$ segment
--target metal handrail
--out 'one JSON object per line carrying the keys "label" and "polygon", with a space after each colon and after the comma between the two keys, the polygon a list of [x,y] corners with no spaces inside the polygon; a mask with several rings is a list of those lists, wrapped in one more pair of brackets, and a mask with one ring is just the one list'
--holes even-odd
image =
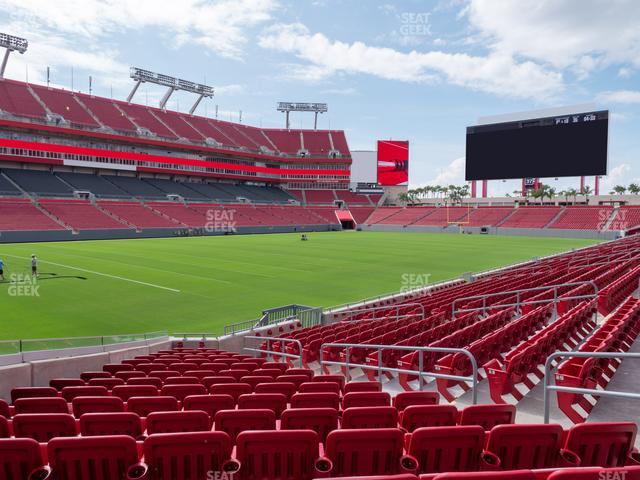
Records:
{"label": "metal handrail", "polygon": [[[584,298],[595,298],[598,294],[599,290],[595,282],[588,280],[589,281],[572,282],[513,290],[511,291],[495,292],[487,294],[477,295],[455,299],[452,304],[452,319],[455,320],[457,311],[462,313],[480,310],[484,313],[490,306],[499,307],[503,307],[518,306],[527,304],[548,303],[552,301],[556,305],[559,299],[558,294],[558,288],[563,287],[574,287],[586,285],[592,286],[594,290],[594,295],[584,295],[572,297],[561,297],[565,300]],[[527,301],[521,302],[520,295],[526,292],[552,290],[554,295],[553,300],[549,299],[534,301]],[[487,305],[486,298],[497,296],[511,296],[515,294],[517,298],[515,304]],[[483,300],[483,306],[473,308],[456,310],[456,304],[460,302],[475,300]]]}
{"label": "metal handrail", "polygon": [[[278,351],[266,349],[264,350],[259,348],[243,347],[243,350],[256,353],[267,354],[267,355],[272,354],[271,357],[275,360],[276,355],[284,357],[297,359],[300,363],[300,367],[302,367],[302,344],[300,340],[288,338],[253,336],[244,336],[245,344],[246,346],[246,340],[276,341],[280,342],[282,350]],[[288,342],[297,344],[299,349],[299,355],[289,354],[284,351],[284,345]]]}
{"label": "metal handrail", "polygon": [[[370,370],[376,370],[380,378],[383,372],[400,373],[418,376],[420,390],[422,390],[423,384],[423,377],[437,378],[458,381],[471,382],[472,398],[473,405],[477,403],[478,368],[476,358],[467,349],[460,348],[430,347],[420,346],[379,345],[374,344],[332,343],[321,344],[319,362],[322,371],[325,365],[330,365],[345,366],[346,380],[350,381],[350,374],[349,367],[355,367]],[[440,374],[432,372],[424,372],[423,368],[424,352],[449,353],[462,353],[468,357],[472,366],[472,376],[467,377],[454,375]],[[382,350],[419,351],[419,363],[418,370],[402,369],[382,366]],[[378,350],[378,366],[369,365],[353,363],[349,362],[349,348],[366,348]],[[345,362],[329,361],[325,361],[323,355],[325,347],[332,348],[345,348]]]}
{"label": "metal handrail", "polygon": [[604,390],[580,388],[559,386],[551,384],[551,375],[552,363],[555,359],[572,357],[577,358],[607,358],[611,359],[624,358],[640,358],[640,353],[612,352],[566,352],[556,351],[547,358],[544,368],[544,423],[548,425],[550,417],[550,393],[551,391],[613,397],[640,400],[640,394],[636,393]]}
{"label": "metal handrail", "polygon": [[349,316],[346,318],[349,318],[349,321],[353,320],[353,315],[359,313],[375,311],[384,310],[395,309],[396,313],[395,317],[400,318],[399,310],[404,307],[408,307],[417,306],[421,308],[421,319],[425,319],[425,308],[423,304],[415,302],[410,303],[400,303],[395,305],[391,305],[378,307],[366,307],[361,309],[349,310]]}

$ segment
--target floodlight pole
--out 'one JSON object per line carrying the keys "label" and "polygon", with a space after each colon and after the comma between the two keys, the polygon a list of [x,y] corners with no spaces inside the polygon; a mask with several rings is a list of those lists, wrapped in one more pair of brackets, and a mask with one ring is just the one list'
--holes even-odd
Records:
{"label": "floodlight pole", "polygon": [[3,78],[6,68],[10,54],[14,50],[19,52],[20,54],[24,54],[28,47],[28,41],[23,38],[10,35],[4,33],[0,33],[0,47],[4,47],[6,49],[3,58],[2,62],[0,66],[0,78]]}
{"label": "floodlight pole", "polygon": [[7,48],[4,55],[3,59],[2,64],[0,67],[0,78],[4,78],[4,74],[11,50]]}
{"label": "floodlight pole", "polygon": [[200,94],[189,111],[189,114],[193,114],[196,109],[201,101],[204,97],[204,94]]}
{"label": "floodlight pole", "polygon": [[159,105],[160,109],[164,109],[170,97],[175,90],[175,87],[169,87],[165,94],[162,98]]}
{"label": "floodlight pole", "polygon": [[133,88],[127,98],[127,103],[131,103],[132,99],[136,92],[142,82],[141,80],[138,80],[135,84]]}
{"label": "floodlight pole", "polygon": [[318,130],[317,129],[318,113],[320,112],[317,111],[315,112],[314,113],[314,130]]}
{"label": "floodlight pole", "polygon": [[289,114],[290,114],[289,110],[288,109],[285,113],[285,126],[287,130],[290,128]]}

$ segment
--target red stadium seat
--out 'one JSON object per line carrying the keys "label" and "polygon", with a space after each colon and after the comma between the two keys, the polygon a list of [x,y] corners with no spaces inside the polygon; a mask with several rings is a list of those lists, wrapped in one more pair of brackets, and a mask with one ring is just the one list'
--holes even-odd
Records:
{"label": "red stadium seat", "polygon": [[127,380],[126,385],[147,385],[154,386],[158,390],[162,389],[163,382],[161,378],[155,377],[134,377],[136,378],[131,378]]}
{"label": "red stadium seat", "polygon": [[50,477],[39,476],[34,478],[48,479],[53,478],[58,478],[66,480],[110,480],[126,478],[127,469],[138,462],[138,454],[135,440],[128,436],[96,436],[94,437],[57,438],[50,440],[47,447],[49,462],[52,472]]}
{"label": "red stadium seat", "polygon": [[145,397],[154,396],[158,395],[158,390],[154,386],[148,385],[122,385],[120,386],[115,386],[112,390],[112,395],[121,399],[126,402],[132,397]]}
{"label": "red stadium seat", "polygon": [[78,418],[87,413],[105,413],[124,412],[124,404],[121,398],[111,396],[105,397],[77,397],[72,400],[72,408],[74,416]]}
{"label": "red stadium seat", "polygon": [[438,427],[417,428],[410,436],[407,452],[417,460],[420,473],[459,472],[485,470],[490,469],[494,470],[498,469],[498,462],[496,456],[483,454],[485,439],[485,433],[481,426],[446,426]]}
{"label": "red stadium seat", "polygon": [[612,468],[586,467],[588,468],[574,468],[559,470],[550,474],[546,480],[640,480],[640,466],[636,467]]}
{"label": "red stadium seat", "polygon": [[116,413],[89,413],[83,414],[80,418],[80,435],[85,436],[118,435],[127,435],[137,439],[142,434],[140,417],[136,414],[132,412],[118,412]]}
{"label": "red stadium seat", "polygon": [[516,413],[516,408],[512,405],[471,405],[464,408],[460,415],[459,425],[480,425],[487,431],[491,430],[494,426],[502,424],[511,424],[515,423]]}
{"label": "red stadium seat", "polygon": [[329,432],[338,428],[338,414],[336,409],[330,408],[293,408],[282,411],[280,429],[285,430],[308,429],[313,430],[318,434],[320,441],[324,443]]}
{"label": "red stadium seat", "polygon": [[341,392],[344,387],[345,383],[345,379],[343,375],[335,374],[320,374],[313,377],[312,381],[317,382],[336,382],[340,387]]}
{"label": "red stadium seat", "polygon": [[381,383],[376,381],[360,381],[356,382],[349,382],[345,384],[343,392],[345,394],[353,392],[379,392],[382,390]]}
{"label": "red stadium seat", "polygon": [[0,439],[0,480],[19,480],[28,479],[31,472],[43,466],[43,461],[40,446],[37,441],[29,438],[12,438],[10,439]]}
{"label": "red stadium seat", "polygon": [[298,388],[298,393],[311,393],[328,392],[333,393],[340,394],[340,385],[335,382],[317,382],[310,381],[301,384]]}
{"label": "red stadium seat", "polygon": [[304,375],[308,377],[308,381],[312,380],[314,376],[314,371],[310,369],[304,368],[288,368],[284,373],[284,374],[289,375]]}
{"label": "red stadium seat", "polygon": [[20,387],[11,389],[11,402],[14,403],[17,399],[22,398],[47,397],[57,397],[58,393],[56,389],[52,387]]}
{"label": "red stadium seat", "polygon": [[552,424],[544,425],[498,425],[490,431],[487,443],[486,450],[496,455],[500,460],[502,470],[533,469],[578,466],[581,459],[572,452],[562,450],[563,431],[561,426]]}
{"label": "red stadium seat", "polygon": [[0,399],[0,416],[5,416],[3,417],[8,418],[11,416],[10,413],[9,404],[4,400]]}
{"label": "red stadium seat", "polygon": [[270,376],[256,375],[247,375],[249,376],[244,376],[239,379],[239,383],[246,383],[250,385],[254,389],[258,384],[262,383],[273,382],[273,380]]}
{"label": "red stadium seat", "polygon": [[190,384],[188,385],[164,385],[159,393],[164,396],[173,396],[180,401],[184,400],[184,398],[190,395],[200,395],[208,393],[206,389],[202,384]]}
{"label": "red stadium seat", "polygon": [[162,412],[152,412],[147,415],[146,420],[147,433],[150,435],[157,433],[169,433],[186,432],[207,431],[211,429],[211,420],[205,411],[192,410],[194,411]]}
{"label": "red stadium seat", "polygon": [[73,378],[59,378],[50,380],[49,385],[59,391],[63,388],[69,386],[81,386],[85,385],[85,381],[81,379]]}
{"label": "red stadium seat", "polygon": [[402,428],[408,432],[412,432],[418,428],[427,427],[454,426],[457,424],[458,412],[454,405],[445,404],[447,405],[416,405],[406,407],[401,417],[400,423]]}
{"label": "red stadium seat", "polygon": [[390,405],[390,395],[386,392],[353,392],[344,394],[342,401],[342,408],[344,409],[352,407],[375,406],[386,406]]}
{"label": "red stadium seat", "polygon": [[340,399],[338,393],[320,392],[318,393],[300,393],[294,394],[291,398],[291,408],[332,408],[336,410],[340,409]]}
{"label": "red stadium seat", "polygon": [[135,370],[134,366],[129,364],[123,364],[119,363],[121,364],[107,364],[103,365],[103,371],[107,372],[113,375],[118,372],[123,371],[130,371]]}
{"label": "red stadium seat", "polygon": [[227,433],[235,445],[237,435],[241,432],[248,430],[275,430],[276,426],[276,421],[275,414],[272,410],[264,409],[256,409],[252,410],[222,410],[217,412],[215,416],[214,427],[215,431],[223,431]]}
{"label": "red stadium seat", "polygon": [[57,397],[49,397],[39,398],[22,398],[17,400],[14,404],[14,414],[33,413],[69,413],[69,407],[67,402],[63,398]]}
{"label": "red stadium seat", "polygon": [[[130,477],[139,478],[143,476],[154,480],[207,479],[214,472],[227,472],[227,478],[234,478],[232,473],[238,470],[239,465],[231,459],[232,444],[228,435],[223,432],[191,432],[187,433],[177,433],[155,434],[145,439],[143,447],[145,465],[136,467],[130,470]],[[147,471],[148,477],[140,474]]]}
{"label": "red stadium seat", "polygon": [[332,463],[328,473],[333,476],[364,475],[375,475],[405,473],[414,473],[418,465],[410,457],[403,457],[403,447],[404,435],[400,429],[355,429],[353,430],[334,430],[327,435],[325,454]]}
{"label": "red stadium seat", "polygon": [[274,380],[277,382],[283,382],[294,383],[297,389],[302,383],[308,382],[309,378],[307,375],[302,375],[300,374],[296,375],[284,374],[279,376]]}
{"label": "red stadium seat", "polygon": [[240,433],[237,438],[236,457],[241,466],[239,473],[240,479],[299,480],[310,480],[317,477],[316,462],[318,461],[319,439],[315,432],[307,430],[286,430],[281,431],[249,431]]}
{"label": "red stadium seat", "polygon": [[394,407],[386,406],[380,407],[351,407],[344,410],[342,416],[341,428],[346,429],[384,428],[396,428],[398,424],[398,410]]}
{"label": "red stadium seat", "polygon": [[10,436],[9,421],[6,417],[2,416],[1,418],[0,416],[0,438],[9,438]]}
{"label": "red stadium seat", "polygon": [[87,385],[92,386],[103,386],[110,390],[115,386],[120,385],[124,385],[125,381],[121,378],[113,377],[111,378],[100,378],[92,379],[87,382]]}
{"label": "red stadium seat", "polygon": [[393,406],[395,406],[400,413],[408,406],[417,405],[435,405],[439,403],[440,395],[436,392],[412,391],[407,392],[401,392],[396,395],[393,400]]}
{"label": "red stadium seat", "polygon": [[569,430],[565,444],[565,449],[577,454],[581,461],[580,465],[586,467],[620,467],[630,464],[640,464],[640,456],[634,449],[637,430],[636,424],[632,422],[624,423],[585,423],[576,425]]}
{"label": "red stadium seat", "polygon": [[81,396],[107,396],[109,392],[107,388],[103,386],[73,386],[69,387],[64,387],[62,390],[62,396],[67,402],[71,403],[74,398]]}
{"label": "red stadium seat", "polygon": [[151,396],[147,397],[143,396],[138,396],[134,397],[131,397],[126,401],[127,411],[137,413],[140,417],[147,417],[150,413],[154,412],[179,411],[179,405],[178,401],[175,397],[167,396]]}
{"label": "red stadium seat", "polygon": [[[444,473],[436,476],[433,480],[516,480],[536,480],[536,477],[534,473],[528,470],[516,470],[518,471],[496,472],[498,471],[484,472],[478,472]],[[566,480],[574,480],[573,476],[565,479]]]}
{"label": "red stadium seat", "polygon": [[164,385],[190,385],[199,384],[200,380],[196,377],[178,376],[168,377],[164,380]]}
{"label": "red stadium seat", "polygon": [[141,371],[133,370],[135,371],[120,371],[114,374],[114,378],[119,378],[125,381],[125,383],[129,380],[133,378],[146,378],[147,376],[145,372]]}
{"label": "red stadium seat", "polygon": [[273,411],[276,415],[276,419],[280,419],[281,414],[287,407],[287,399],[285,395],[280,393],[254,393],[241,395],[237,399],[238,409],[268,409]]}
{"label": "red stadium seat", "polygon": [[19,414],[14,416],[12,420],[13,424],[13,430],[15,438],[31,438],[40,442],[48,442],[51,438],[58,437],[65,437],[77,435],[76,423],[74,418],[71,414],[57,413],[51,413],[47,414]]}
{"label": "red stadium seat", "polygon": [[287,382],[269,382],[265,383],[261,383],[256,385],[254,389],[254,393],[277,393],[285,395],[288,402],[290,401],[292,396],[296,393],[296,388],[295,384]]}
{"label": "red stadium seat", "polygon": [[237,402],[238,398],[242,395],[246,394],[250,394],[253,390],[250,384],[244,383],[225,383],[221,384],[216,384],[212,385],[209,389],[209,393],[214,394],[221,394],[230,395]]}
{"label": "red stadium seat", "polygon": [[96,371],[94,372],[85,372],[81,373],[80,378],[84,381],[86,382],[94,378],[109,378],[113,376],[108,372],[100,371]]}
{"label": "red stadium seat", "polygon": [[185,411],[192,410],[198,410],[205,411],[212,419],[218,411],[234,409],[236,405],[236,401],[232,396],[223,394],[217,394],[213,395],[209,394],[207,395],[194,395],[185,397],[183,404],[183,408]]}
{"label": "red stadium seat", "polygon": [[205,387],[208,391],[212,385],[236,383],[235,377],[229,376],[222,376],[219,375],[215,376],[211,376],[203,378],[201,382]]}

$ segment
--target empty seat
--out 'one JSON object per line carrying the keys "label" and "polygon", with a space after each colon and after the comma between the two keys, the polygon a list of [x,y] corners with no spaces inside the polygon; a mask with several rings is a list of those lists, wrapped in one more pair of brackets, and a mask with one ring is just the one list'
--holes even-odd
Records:
{"label": "empty seat", "polygon": [[253,393],[251,394],[245,394],[238,397],[237,403],[239,409],[268,409],[273,411],[276,416],[276,420],[280,418],[281,414],[287,407],[287,400],[284,394],[276,393]]}
{"label": "empty seat", "polygon": [[31,413],[69,413],[69,408],[67,403],[63,398],[57,397],[49,397],[39,398],[22,398],[17,400],[14,404],[14,414]]}
{"label": "empty seat", "polygon": [[382,428],[396,428],[398,424],[398,412],[395,407],[386,406],[380,407],[352,407],[344,410],[342,417],[341,428],[347,429]]}
{"label": "empty seat", "polygon": [[[622,423],[585,423],[576,425],[569,430],[564,448],[578,455],[581,461],[580,465],[586,467],[621,467],[628,464],[638,464],[638,453],[634,451],[634,447],[637,429],[637,424],[630,422]],[[629,459],[632,454],[634,459]]]}
{"label": "empty seat", "polygon": [[121,371],[131,371],[135,369],[133,365],[129,364],[106,364],[104,365],[103,366],[103,371],[107,372],[113,375],[118,372]]}
{"label": "empty seat", "polygon": [[344,387],[345,383],[345,379],[343,375],[337,374],[320,374],[313,377],[312,381],[317,382],[332,382],[337,383],[340,387],[341,392]]}
{"label": "empty seat", "polygon": [[22,398],[47,397],[57,397],[58,393],[56,389],[52,387],[20,387],[11,389],[11,402],[14,403],[17,399]]}
{"label": "empty seat", "polygon": [[284,374],[276,377],[275,382],[285,382],[294,383],[297,389],[302,383],[308,382],[309,378],[307,375],[299,375],[301,374],[296,375]]}
{"label": "empty seat", "polygon": [[504,405],[490,405],[471,405],[464,408],[460,415],[459,425],[480,425],[487,431],[491,430],[494,426],[502,424],[515,424],[516,410],[515,406],[506,404]]}
{"label": "empty seat", "polygon": [[113,396],[118,397],[123,401],[127,401],[133,397],[146,397],[158,395],[158,391],[157,388],[151,385],[120,385],[114,387],[111,392]]}
{"label": "empty seat", "polygon": [[87,384],[91,386],[103,386],[109,390],[111,390],[115,386],[124,385],[126,381],[121,378],[113,377],[111,378],[97,378],[89,380]]}
{"label": "empty seat", "polygon": [[353,392],[345,394],[342,400],[342,408],[344,409],[352,407],[375,406],[386,406],[390,405],[390,395],[386,392]]}
{"label": "empty seat", "polygon": [[87,436],[89,437],[57,438],[50,440],[47,447],[49,462],[52,472],[52,477],[67,480],[111,480],[125,478],[128,469],[138,461],[138,455],[136,442],[132,437],[126,436]]}
{"label": "empty seat", "polygon": [[412,432],[418,428],[426,427],[449,426],[455,426],[457,422],[458,411],[454,405],[414,405],[406,407],[402,414],[401,422],[401,427],[408,432]]}
{"label": "empty seat", "polygon": [[146,467],[154,480],[197,480],[210,478],[210,472],[228,472],[229,479],[234,477],[230,474],[238,469],[238,464],[231,459],[232,447],[231,439],[225,432],[191,432],[189,433],[177,433],[155,434],[144,440],[143,449]]}
{"label": "empty seat", "polygon": [[194,410],[192,411],[162,412],[152,412],[147,415],[146,420],[147,433],[151,435],[155,433],[163,433],[186,432],[206,431],[211,429],[211,420],[205,411]]}
{"label": "empty seat", "polygon": [[145,372],[141,371],[133,370],[135,371],[121,371],[117,372],[113,375],[115,378],[119,378],[125,381],[126,383],[129,379],[136,378],[144,378],[147,376]]}
{"label": "empty seat", "polygon": [[77,397],[72,400],[72,410],[75,417],[78,418],[87,413],[103,413],[124,412],[124,402],[118,397],[111,396],[103,397],[95,397],[90,396],[86,397]]}
{"label": "empty seat", "polygon": [[310,480],[317,477],[316,463],[318,462],[319,442],[318,434],[309,430],[283,430],[279,431],[261,432],[253,431],[240,433],[237,438],[236,457],[241,466],[239,474],[241,479],[298,480]]}
{"label": "empty seat", "polygon": [[[492,480],[536,480],[536,476],[532,471],[526,470],[516,470],[518,471],[497,472],[499,471],[477,472],[445,473],[436,476],[433,480],[473,480],[477,479]],[[574,477],[563,477],[563,480],[578,480]],[[593,478],[592,480],[601,480],[599,479]],[[572,471],[575,469],[569,469]]]}
{"label": "empty seat", "polygon": [[[635,467],[613,468],[585,467],[587,468],[570,468],[559,470],[550,474],[546,480],[640,480],[640,467]],[[536,477],[522,477],[522,480],[528,480]]]}
{"label": "empty seat", "polygon": [[74,398],[81,396],[107,396],[109,392],[106,387],[102,386],[72,386],[68,387],[64,387],[62,390],[62,396],[67,402],[71,403]]}
{"label": "empty seat", "polygon": [[18,438],[31,438],[40,442],[46,442],[55,437],[60,437],[73,436],[77,435],[75,418],[71,415],[62,413],[51,413],[47,414],[18,414],[13,417],[13,428],[14,436]]}
{"label": "empty seat", "polygon": [[435,405],[439,403],[440,395],[436,392],[412,391],[405,392],[401,392],[396,395],[393,400],[393,404],[400,413],[408,406],[417,405]]}
{"label": "empty seat", "polygon": [[94,378],[108,378],[112,377],[111,373],[102,371],[94,371],[92,372],[84,372],[80,374],[80,378],[84,381],[86,382]]}
{"label": "empty seat", "polygon": [[214,395],[208,394],[210,395],[194,395],[186,397],[183,402],[183,408],[185,411],[190,410],[198,410],[205,411],[212,419],[218,411],[234,409],[236,405],[235,399],[231,395],[218,394]]}
{"label": "empty seat", "polygon": [[10,437],[9,421],[6,417],[2,416],[1,418],[0,416],[0,438],[6,438]]}
{"label": "empty seat", "polygon": [[167,377],[164,381],[164,385],[188,385],[199,384],[200,380],[196,377],[176,376],[172,377]]}
{"label": "empty seat", "polygon": [[163,386],[160,393],[164,396],[173,396],[180,401],[184,400],[184,398],[190,395],[201,395],[207,393],[206,389],[203,385],[199,384],[191,384],[189,385],[167,385]]}
{"label": "empty seat", "polygon": [[138,396],[134,397],[130,397],[127,401],[126,405],[127,407],[127,411],[137,413],[139,416],[144,417],[148,416],[152,412],[175,411],[179,411],[179,405],[177,400],[175,397],[165,396],[151,396],[147,397],[143,396]]}
{"label": "empty seat", "polygon": [[356,381],[352,382],[349,382],[345,384],[343,392],[345,394],[353,392],[378,392],[382,390],[380,382],[374,381]]}
{"label": "empty seat", "polygon": [[154,386],[158,390],[160,390],[163,384],[162,379],[155,377],[134,377],[136,378],[131,378],[127,380],[126,385],[147,385]]}
{"label": "empty seat", "polygon": [[355,429],[353,430],[334,430],[327,435],[325,454],[332,463],[329,473],[334,476],[340,476],[386,475],[400,473],[413,473],[418,466],[409,457],[403,457],[403,441],[404,435],[400,429]]}
{"label": "empty seat", "polygon": [[[249,384],[253,390],[259,383],[268,383],[273,382],[273,378],[269,376],[257,375],[251,375],[247,376],[244,376],[239,379],[240,382]],[[296,388],[294,384],[294,389]]]}
{"label": "empty seat", "polygon": [[288,382],[269,382],[257,384],[254,388],[254,393],[277,393],[285,395],[287,401],[290,401],[292,396],[296,393],[296,388],[295,384]]}
{"label": "empty seat", "polygon": [[142,433],[140,417],[136,414],[132,412],[118,412],[116,413],[89,413],[83,414],[80,418],[80,434],[84,436],[109,435],[127,435],[137,439]]}
{"label": "empty seat", "polygon": [[6,418],[8,418],[12,415],[10,415],[10,410],[9,405],[5,400],[1,399],[0,400],[0,416],[2,416]]}
{"label": "empty seat", "polygon": [[215,431],[223,431],[227,433],[235,445],[237,435],[241,432],[248,430],[274,430],[276,427],[276,421],[275,414],[272,410],[264,409],[256,409],[252,410],[222,410],[217,412],[215,416],[214,427]]}
{"label": "empty seat", "polygon": [[28,479],[30,473],[34,470],[43,466],[43,461],[40,446],[37,441],[29,438],[8,438],[4,439],[0,439],[0,480],[19,480]]}
{"label": "empty seat", "polygon": [[312,381],[301,384],[298,388],[298,393],[314,393],[327,392],[339,394],[340,392],[340,385],[335,382],[315,382]]}
{"label": "empty seat", "polygon": [[250,384],[244,383],[223,383],[221,384],[216,384],[212,385],[209,389],[209,393],[214,394],[224,394],[233,397],[236,402],[240,396],[246,394],[250,394],[253,390]]}
{"label": "empty seat", "polygon": [[291,408],[332,408],[338,410],[340,406],[340,401],[338,393],[320,392],[318,393],[300,393],[294,394],[291,398]]}
{"label": "empty seat", "polygon": [[338,414],[336,409],[332,408],[295,408],[293,409],[287,409],[282,413],[280,427],[283,430],[307,429],[314,430],[318,435],[321,442],[325,442],[328,433],[338,428]]}
{"label": "empty seat", "polygon": [[287,375],[303,375],[307,376],[308,380],[311,381],[314,376],[314,371],[310,369],[306,368],[288,368],[284,373]]}
{"label": "empty seat", "polygon": [[81,386],[85,385],[85,381],[81,379],[75,378],[59,378],[50,380],[49,385],[59,391],[63,388],[69,386]]}
{"label": "empty seat", "polygon": [[486,449],[499,457],[502,470],[532,469],[551,468],[561,466],[577,466],[580,459],[570,452],[561,450],[563,437],[563,431],[560,425],[547,424],[543,425],[498,425],[490,431]]}
{"label": "empty seat", "polygon": [[440,427],[418,428],[411,435],[406,452],[417,460],[420,473],[456,472],[475,471],[489,467],[497,468],[497,460],[495,456],[483,454],[485,435],[483,428],[479,426],[451,426],[447,427]]}
{"label": "empty seat", "polygon": [[223,376],[217,375],[215,376],[211,376],[203,378],[201,382],[205,387],[209,391],[212,385],[223,384],[236,383],[235,377],[229,376]]}

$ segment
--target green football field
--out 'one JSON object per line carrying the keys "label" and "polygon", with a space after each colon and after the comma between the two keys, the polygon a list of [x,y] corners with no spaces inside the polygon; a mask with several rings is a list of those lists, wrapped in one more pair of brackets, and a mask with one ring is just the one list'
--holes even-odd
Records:
{"label": "green football field", "polygon": [[[5,263],[5,281],[0,284],[0,339],[15,339],[139,333],[157,331],[218,333],[228,323],[257,318],[263,309],[292,303],[328,307],[421,284],[427,278],[432,282],[455,277],[465,272],[483,270],[592,244],[591,240],[406,233],[358,232],[309,233],[309,242],[300,242],[300,234],[284,234],[21,244],[0,244],[0,257]],[[30,254],[38,255],[40,276],[35,286],[30,279]]]}

